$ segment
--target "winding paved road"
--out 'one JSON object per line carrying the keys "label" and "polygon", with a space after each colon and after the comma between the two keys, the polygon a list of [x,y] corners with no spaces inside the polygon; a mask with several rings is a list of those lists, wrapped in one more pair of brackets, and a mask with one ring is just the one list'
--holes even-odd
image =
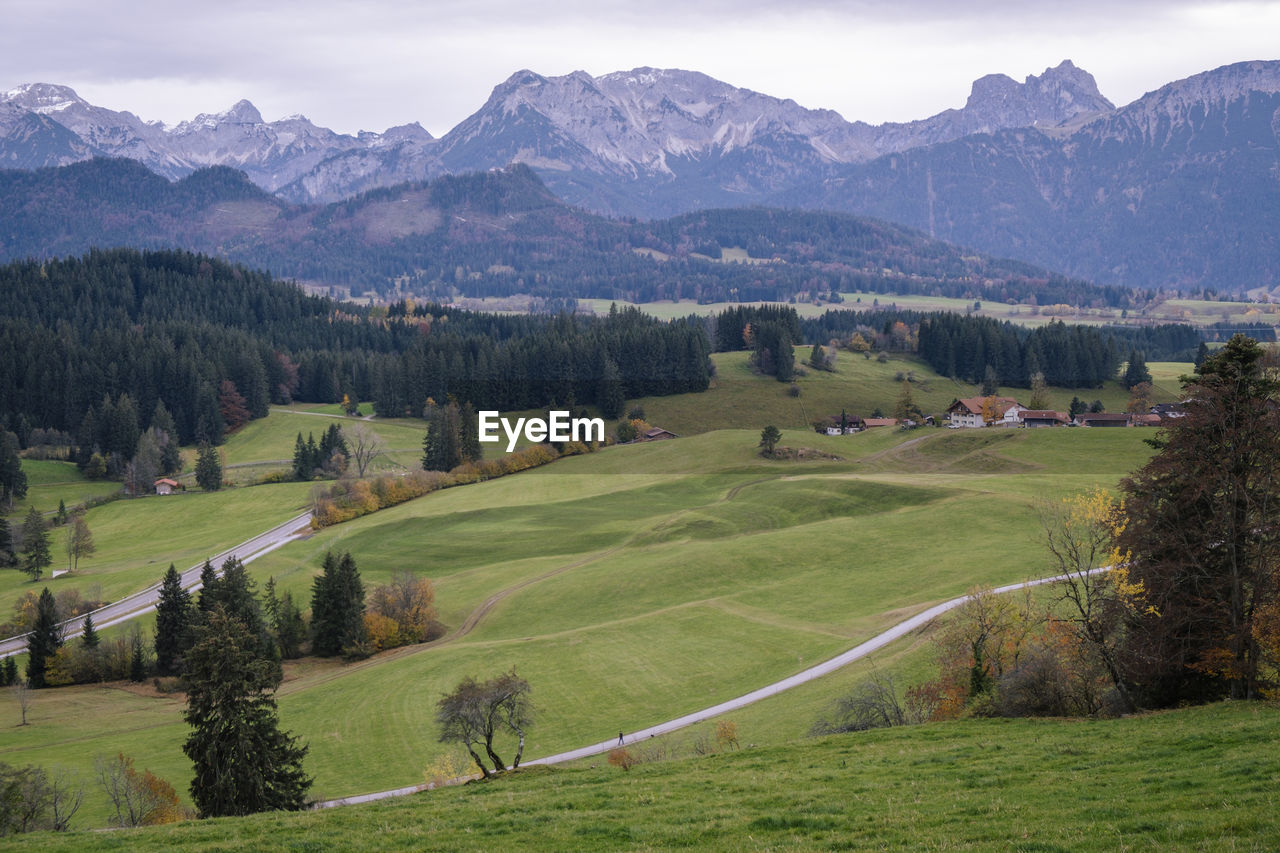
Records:
{"label": "winding paved road", "polygon": [[[247,563],[311,532],[309,512],[295,517],[230,549],[208,558],[218,570],[228,557],[236,557]],[[159,597],[160,582],[141,591],[93,611],[95,629],[101,629],[126,621],[154,608]],[[0,659],[24,652],[27,645],[26,634],[0,641]],[[203,562],[181,573],[183,588],[193,590],[199,587]],[[62,623],[65,638],[77,637],[81,633],[84,618],[83,614]]]}
{"label": "winding paved road", "polygon": [[[919,628],[941,615],[965,603],[972,596],[966,595],[943,602],[901,622],[869,640],[835,657],[789,677],[736,698],[623,736],[624,744],[642,742],[657,735],[666,734],[749,705],[829,674],[860,659]],[[606,752],[618,746],[618,739],[609,739],[585,747],[523,762],[527,765],[551,765],[577,760]],[[390,790],[319,802],[314,805],[317,809],[362,803],[417,793],[432,788],[432,784],[420,784]],[[1059,575],[1000,587],[992,591],[1000,594],[1054,582],[1067,576]],[[1110,571],[1110,566],[1090,570],[1089,575]]]}

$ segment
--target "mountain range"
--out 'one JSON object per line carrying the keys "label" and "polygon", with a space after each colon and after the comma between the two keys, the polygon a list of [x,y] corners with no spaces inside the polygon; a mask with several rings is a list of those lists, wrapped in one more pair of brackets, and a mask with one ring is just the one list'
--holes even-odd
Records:
{"label": "mountain range", "polygon": [[833,300],[833,292],[916,293],[1004,301],[1133,307],[1129,291],[1064,278],[1020,262],[990,259],[932,239],[912,229],[842,213],[755,208],[701,211],[667,219],[638,221],[604,217],[564,203],[525,164],[372,190],[336,203],[297,205],[270,194],[230,167],[207,167],[172,183],[128,158],[97,158],[63,167],[0,171],[0,261],[80,255],[96,247],[180,248],[212,254],[308,283],[328,285],[335,296],[375,294],[385,299],[531,296],[563,307],[575,299],[738,301]]}
{"label": "mountain range", "polygon": [[298,116],[267,123],[249,102],[170,127],[89,104],[63,85],[29,84],[0,94],[0,165],[20,169],[64,165],[97,156],[128,157],[172,181],[214,164],[241,169],[257,186],[293,203],[332,202],[378,187],[525,162],[562,199],[600,214],[650,218],[709,208],[767,205],[866,213],[911,225],[936,237],[1102,282],[1145,288],[1245,290],[1280,286],[1278,178],[1280,166],[1280,62],[1250,62],[1227,66],[1175,82],[1118,109],[1100,93],[1091,75],[1066,61],[1020,83],[1000,74],[976,80],[965,106],[914,122],[874,126],[727,84],[695,72],[643,68],[596,77],[580,72],[552,78],[521,70],[497,87],[482,108],[437,140],[415,123],[377,133],[337,134]]}

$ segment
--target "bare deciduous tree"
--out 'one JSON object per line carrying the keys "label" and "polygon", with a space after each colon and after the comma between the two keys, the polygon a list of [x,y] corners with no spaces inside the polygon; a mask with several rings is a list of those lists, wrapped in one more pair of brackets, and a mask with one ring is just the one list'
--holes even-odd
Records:
{"label": "bare deciduous tree", "polygon": [[[462,743],[486,779],[507,768],[496,750],[494,740],[499,732],[505,730],[519,738],[513,769],[518,769],[525,743],[527,730],[533,720],[534,710],[529,697],[531,690],[529,684],[512,670],[486,682],[477,682],[469,676],[438,702],[437,720],[441,726],[440,741]],[[478,751],[482,747],[493,766],[488,768]]]}
{"label": "bare deciduous tree", "polygon": [[354,463],[359,477],[363,478],[370,467],[386,450],[385,442],[374,431],[362,424],[358,424],[348,429],[343,429],[350,453],[350,461]]}
{"label": "bare deciduous tree", "polygon": [[183,817],[177,796],[172,786],[149,771],[138,773],[133,766],[134,760],[120,752],[110,759],[99,756],[95,759],[95,769],[103,788],[115,809],[114,822],[121,826],[132,827],[168,823]]}
{"label": "bare deciduous tree", "polygon": [[31,704],[32,698],[32,691],[27,681],[21,680],[14,685],[11,689],[15,698],[19,705],[21,713],[21,721],[20,725],[24,726],[28,724],[27,719],[27,714]]}
{"label": "bare deciduous tree", "polygon": [[73,572],[78,569],[78,560],[82,557],[90,556],[96,552],[96,546],[90,529],[82,514],[75,514],[67,531],[66,550],[69,560],[68,568]]}
{"label": "bare deciduous tree", "polygon": [[1061,621],[1069,625],[1078,643],[1092,652],[1105,669],[1126,712],[1132,712],[1135,705],[1120,671],[1119,657],[1120,633],[1123,615],[1138,606],[1141,590],[1128,581],[1127,556],[1120,554],[1114,544],[1116,535],[1124,526],[1124,506],[1102,489],[1089,493],[1041,503],[1038,512],[1047,547],[1061,576],[1057,583],[1058,601],[1067,605]]}

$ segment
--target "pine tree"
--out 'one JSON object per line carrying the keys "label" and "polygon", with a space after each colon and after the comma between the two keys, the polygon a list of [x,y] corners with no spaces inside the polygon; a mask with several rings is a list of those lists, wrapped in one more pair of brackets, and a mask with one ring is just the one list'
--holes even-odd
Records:
{"label": "pine tree", "polygon": [[195,472],[195,476],[198,484],[204,491],[215,491],[221,488],[223,475],[221,461],[215,448],[207,443],[200,446]]}
{"label": "pine tree", "polygon": [[52,563],[49,539],[45,523],[39,511],[32,505],[24,521],[22,549],[23,561],[23,569],[34,581],[39,579],[44,569]]}
{"label": "pine tree", "polygon": [[258,644],[249,629],[217,605],[197,630],[186,660],[187,706],[183,717],[192,728],[183,748],[196,767],[190,790],[201,817],[241,815],[270,810],[298,810],[306,807],[306,794],[312,782],[301,768],[308,747],[279,729],[274,691],[280,682],[279,668],[257,656]]}
{"label": "pine tree", "polygon": [[299,431],[296,438],[292,464],[292,471],[294,479],[304,481],[311,480],[314,469],[311,454]]}
{"label": "pine tree", "polygon": [[424,439],[422,465],[424,470],[449,471],[461,462],[461,457],[457,430],[456,405],[451,402],[448,406],[436,406],[431,414],[427,433]]}
{"label": "pine tree", "polygon": [[36,617],[32,630],[28,636],[28,652],[27,677],[29,685],[34,689],[46,687],[46,674],[48,662],[63,644],[62,633],[57,614],[55,598],[46,586],[38,599]]}
{"label": "pine tree", "polygon": [[4,659],[3,663],[3,667],[0,671],[0,685],[5,686],[12,686],[17,684],[19,678],[16,660],[12,655]]}
{"label": "pine tree", "polygon": [[1146,365],[1143,354],[1133,349],[1129,356],[1128,364],[1121,382],[1127,390],[1132,390],[1134,386],[1144,382],[1150,383],[1153,379]]}
{"label": "pine tree", "polygon": [[4,516],[0,514],[0,566],[4,566],[10,564],[12,560],[12,537],[11,528],[8,519]]}
{"label": "pine tree", "polygon": [[241,622],[255,636],[262,640],[267,638],[266,623],[251,580],[243,563],[235,557],[229,557],[224,562],[219,573],[220,577],[211,592],[202,592],[201,609],[207,611],[221,605],[228,614]]}
{"label": "pine tree", "polygon": [[218,594],[217,588],[220,581],[216,569],[212,566],[211,561],[207,560],[201,568],[200,581],[200,587],[197,602],[198,611],[202,614],[211,611]]}
{"label": "pine tree", "polygon": [[312,604],[312,652],[321,657],[335,656],[365,640],[364,617],[364,589],[358,570],[349,552],[339,557],[332,552],[327,552],[322,565],[322,574],[314,581]]}
{"label": "pine tree", "polygon": [[894,417],[900,421],[912,420],[918,422],[923,420],[923,416],[919,408],[915,403],[909,381],[902,381],[901,386],[901,392],[895,403],[893,413]]}
{"label": "pine tree", "polygon": [[478,420],[475,407],[468,401],[458,412],[458,445],[460,462],[475,462],[482,459],[483,453],[479,438]]}
{"label": "pine tree", "polygon": [[178,673],[189,635],[193,612],[193,607],[190,594],[182,588],[180,575],[172,563],[162,579],[156,610],[156,623],[154,639],[157,672],[161,675],[173,675]]}
{"label": "pine tree", "polygon": [[600,382],[596,394],[596,401],[602,415],[605,419],[612,420],[619,418],[624,410],[625,400],[621,375],[615,362],[605,355],[602,361]]}
{"label": "pine tree", "polygon": [[91,612],[85,616],[80,640],[83,647],[87,649],[96,649],[99,645],[100,639],[92,620]]}
{"label": "pine tree", "polygon": [[[322,468],[323,462],[322,454],[314,439],[314,435],[309,432],[306,447],[307,457],[309,461],[312,475],[316,469]],[[310,478],[310,473],[307,478]]]}
{"label": "pine tree", "polygon": [[282,659],[292,659],[302,656],[302,644],[306,638],[307,628],[300,609],[294,601],[290,592],[285,592],[279,600],[276,627],[276,639]]}
{"label": "pine tree", "polygon": [[1275,604],[1280,582],[1280,543],[1275,534],[1275,508],[1280,500],[1280,416],[1273,404],[1280,382],[1266,364],[1266,351],[1257,341],[1237,334],[1222,349],[1206,359],[1199,374],[1184,387],[1185,416],[1174,420],[1157,440],[1158,454],[1122,483],[1127,523],[1117,540],[1122,553],[1128,554],[1127,574],[1151,606],[1134,614],[1132,630],[1126,635],[1128,670],[1148,703],[1164,706],[1222,698],[1253,699],[1273,684],[1254,615]]}
{"label": "pine tree", "polygon": [[131,682],[138,683],[145,681],[147,674],[142,642],[140,634],[135,634],[131,640],[130,672],[129,677]]}
{"label": "pine tree", "polygon": [[6,511],[13,506],[14,501],[24,498],[28,490],[27,477],[21,466],[20,447],[17,436],[13,433],[0,429],[0,510]]}

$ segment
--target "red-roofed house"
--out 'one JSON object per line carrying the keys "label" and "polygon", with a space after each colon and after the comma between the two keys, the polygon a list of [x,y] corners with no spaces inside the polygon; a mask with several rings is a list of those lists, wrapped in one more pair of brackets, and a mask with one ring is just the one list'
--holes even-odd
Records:
{"label": "red-roofed house", "polygon": [[951,427],[975,428],[998,424],[1014,425],[1018,423],[1018,413],[1027,410],[1012,398],[1002,397],[977,397],[955,400],[947,410]]}

